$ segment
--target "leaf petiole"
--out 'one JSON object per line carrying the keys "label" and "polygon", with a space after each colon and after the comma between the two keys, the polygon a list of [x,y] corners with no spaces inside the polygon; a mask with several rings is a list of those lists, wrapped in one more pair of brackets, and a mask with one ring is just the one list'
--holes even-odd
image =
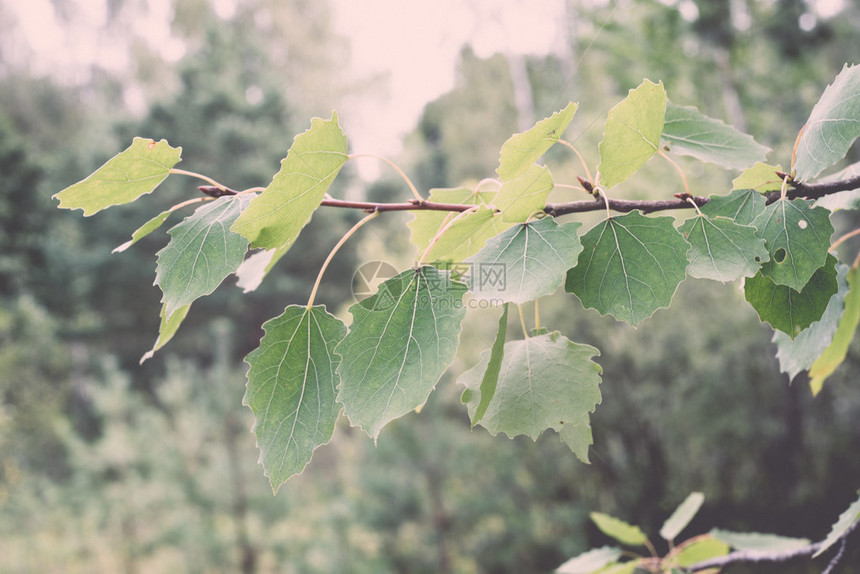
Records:
{"label": "leaf petiole", "polygon": [[529,338],[528,330],[526,324],[522,306],[523,305],[517,305],[519,317],[523,333],[525,339]]}
{"label": "leaf petiole", "polygon": [[347,157],[347,159],[352,159],[366,157],[377,159],[386,163],[394,169],[404,180],[410,189],[416,201],[422,203],[424,200],[413,183],[403,170],[394,162],[384,157],[373,154],[352,154]]}
{"label": "leaf petiole", "polygon": [[448,220],[444,223],[425,249],[420,258],[417,265],[420,266],[423,264],[425,259],[432,248],[440,239],[449,228],[458,220],[468,214],[476,212],[479,206],[475,206],[461,212],[454,217]]}
{"label": "leaf petiole", "polygon": [[679,165],[669,156],[663,150],[657,149],[658,154],[662,157],[674,167],[677,171],[681,177],[686,195],[691,195],[689,186],[685,175],[683,171]]}
{"label": "leaf petiole", "polygon": [[577,148],[570,143],[562,139],[558,139],[556,140],[552,140],[569,148],[578,158],[586,174],[587,180],[592,181],[591,175],[586,162],[581,154],[577,149]]}
{"label": "leaf petiole", "polygon": [[176,168],[169,169],[169,174],[183,175],[196,178],[206,182],[223,192],[229,191],[229,188],[213,179],[209,177],[199,173]]}

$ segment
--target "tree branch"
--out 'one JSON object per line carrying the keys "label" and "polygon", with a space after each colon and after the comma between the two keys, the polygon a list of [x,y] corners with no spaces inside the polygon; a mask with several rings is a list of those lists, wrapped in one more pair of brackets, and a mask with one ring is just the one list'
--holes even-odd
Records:
{"label": "tree branch", "polygon": [[[368,212],[399,211],[419,211],[423,210],[461,212],[476,207],[472,205],[439,203],[427,201],[412,200],[401,203],[358,202],[332,199],[323,199],[321,206],[355,209]],[[627,212],[638,210],[647,213],[679,209],[689,209],[693,207],[690,198],[699,208],[709,202],[708,197],[680,195],[677,199],[665,200],[640,200],[608,199],[609,209],[618,212]],[[786,195],[790,199],[800,198],[816,199],[842,191],[860,189],[860,175],[843,181],[814,184],[791,182],[791,188]],[[599,199],[547,204],[544,210],[548,215],[557,216],[572,213],[598,211],[606,208],[605,202]],[[200,191],[213,197],[219,197],[225,195],[236,195],[237,191],[227,188],[221,189],[214,186],[198,186]],[[764,194],[768,204],[778,200],[781,195],[777,190]]]}

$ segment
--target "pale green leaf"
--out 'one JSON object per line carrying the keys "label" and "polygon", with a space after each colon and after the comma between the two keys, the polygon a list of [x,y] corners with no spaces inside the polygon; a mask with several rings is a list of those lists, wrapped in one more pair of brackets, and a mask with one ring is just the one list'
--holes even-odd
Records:
{"label": "pale green leaf", "polygon": [[[853,189],[826,195],[816,200],[814,205],[826,208],[831,211],[843,209],[858,209],[860,206],[860,189]],[[820,180],[821,183],[838,182],[860,176],[860,162],[856,162],[839,171]]]}
{"label": "pale green leaf", "polygon": [[657,150],[663,130],[667,96],[662,83],[655,84],[645,79],[640,86],[628,92],[628,96],[609,111],[602,142],[599,144],[600,162],[598,169],[600,175],[599,184],[607,189],[625,180],[639,169]]}
{"label": "pale green leaf", "polygon": [[335,350],[343,359],[338,371],[341,378],[338,398],[351,422],[376,438],[384,425],[423,404],[453,359],[458,346],[461,323],[466,311],[462,301],[466,286],[449,278],[448,274],[428,266],[405,271],[383,283],[376,294],[350,307],[353,321],[348,334]]}
{"label": "pale green leaf", "polygon": [[[479,423],[494,435],[503,432],[512,437],[523,434],[535,440],[546,429],[553,429],[560,433],[568,423],[576,424],[581,435],[591,429],[580,424],[600,401],[599,387],[601,367],[590,359],[600,353],[591,346],[573,343],[557,332],[505,343],[501,370],[493,397]],[[491,353],[484,352],[478,365],[461,375],[458,382],[473,392],[462,396],[473,421],[482,398],[480,390],[484,374],[488,369]],[[587,449],[573,452],[580,458],[587,462]]]}
{"label": "pale green leaf", "polygon": [[696,538],[695,540],[682,546],[671,562],[672,566],[687,567],[702,561],[718,557],[728,555],[730,548],[726,543],[718,539],[705,536]]}
{"label": "pale green leaf", "polygon": [[503,182],[517,177],[527,170],[535,162],[553,145],[557,142],[571,121],[577,108],[577,103],[570,102],[565,108],[555,113],[551,117],[538,121],[535,126],[524,132],[515,134],[504,143],[501,150],[499,166],[496,171]]}
{"label": "pale green leaf", "polygon": [[[436,235],[446,223],[451,221],[458,213],[452,212],[429,210],[416,210],[410,212],[414,218],[407,224],[411,232],[411,243],[417,248],[419,255],[423,253]],[[457,188],[435,188],[430,190],[428,198],[429,202],[462,205],[480,205],[489,206],[495,196],[496,191],[479,191],[466,187]]]}
{"label": "pale green leaf", "polygon": [[142,195],[150,193],[168,176],[170,171],[180,160],[182,148],[173,148],[164,140],[157,142],[151,139],[137,137],[129,147],[112,158],[87,178],[55,194],[53,198],[60,199],[59,207],[69,209],[82,209],[86,217],[111,206],[132,202]]}
{"label": "pale green leaf", "polygon": [[250,241],[253,248],[288,248],[295,240],[323,199],[329,187],[347,159],[347,140],[338,123],[337,113],[333,112],[330,121],[315,117],[309,130],[296,136],[286,158],[282,159],[280,169],[266,189],[256,198],[233,225],[232,231],[242,235]]}
{"label": "pale green leaf", "polygon": [[810,383],[814,394],[820,392],[825,379],[830,376],[845,359],[850,344],[853,338],[860,320],[860,270],[853,268],[847,274],[849,290],[844,300],[844,312],[839,320],[837,328],[830,344],[812,364],[809,371]]}
{"label": "pale green leaf", "polygon": [[199,208],[190,216],[169,230],[171,239],[167,246],[157,253],[156,284],[161,287],[168,318],[177,309],[192,302],[199,297],[212,293],[228,275],[236,271],[243,260],[248,246],[247,239],[230,231],[230,227],[248,203],[249,196],[223,196]]}
{"label": "pale green leaf", "polygon": [[490,300],[510,302],[520,304],[554,293],[561,285],[568,269],[575,265],[582,248],[577,232],[581,224],[573,222],[560,225],[550,216],[537,221],[516,225],[488,241],[484,248],[465,262],[471,263],[471,276],[470,289],[478,300]]}
{"label": "pale green leaf", "polygon": [[524,222],[531,216],[545,208],[547,198],[554,187],[554,183],[548,167],[532,164],[521,174],[504,182],[495,197],[493,203],[502,213],[502,220],[508,222]]}
{"label": "pale green leaf", "polygon": [[568,560],[554,571],[558,574],[591,574],[596,572],[619,559],[622,553],[621,548],[604,546],[600,548],[596,548],[585,552]]}
{"label": "pale green leaf", "polygon": [[136,243],[141,239],[161,227],[162,225],[173,211],[172,209],[162,212],[149,220],[132,233],[132,239],[126,242],[113,249],[112,253],[116,253],[123,252]]}
{"label": "pale green leaf", "polygon": [[759,236],[766,241],[770,259],[762,265],[761,273],[772,280],[775,284],[787,286],[800,291],[810,278],[827,261],[830,238],[834,230],[830,220],[830,212],[822,207],[811,207],[811,201],[799,199],[790,200],[780,199],[767,206],[762,214],[752,224],[757,228]]}
{"label": "pale green leaf", "polygon": [[783,182],[775,172],[784,172],[783,168],[779,164],[771,165],[758,162],[751,167],[745,170],[736,178],[732,181],[733,185],[732,190],[754,190],[761,193],[780,190]]}
{"label": "pale green leaf", "polygon": [[499,214],[494,212],[492,208],[481,206],[476,211],[460,215],[447,226],[445,230],[429,250],[424,258],[425,261],[432,262],[448,261],[462,262],[482,249],[488,240],[514,225],[513,223],[504,222]]}
{"label": "pale green leaf", "polygon": [[797,374],[810,368],[813,363],[824,351],[832,341],[844,309],[845,297],[849,289],[846,277],[849,269],[848,265],[840,264],[836,266],[838,291],[831,297],[821,318],[813,323],[793,339],[781,331],[774,331],[772,340],[777,346],[777,357],[781,371],[789,374],[789,380],[793,379]]}
{"label": "pale green leaf", "polygon": [[245,358],[250,367],[244,403],[253,411],[256,421],[253,429],[260,452],[260,461],[274,491],[292,476],[301,473],[310,460],[315,449],[331,439],[340,408],[336,401],[338,378],[336,371],[340,359],[333,349],[346,335],[346,327],[342,322],[327,312],[323,306],[308,307],[292,305],[286,308],[283,314],[263,324],[264,334],[258,347]]}
{"label": "pale green leaf", "polygon": [[726,168],[741,169],[748,167],[757,160],[764,160],[770,149],[755,142],[752,136],[743,133],[719,120],[707,117],[694,107],[676,105],[669,101],[666,107],[662,138],[672,152],[681,155],[691,156],[702,161],[711,162]]}
{"label": "pale green leaf", "polygon": [[647,542],[647,538],[643,532],[638,526],[632,525],[624,521],[603,513],[591,512],[589,516],[598,528],[605,534],[626,545],[633,546],[644,546]]}
{"label": "pale green leaf", "polygon": [[162,306],[160,317],[159,333],[153,348],[142,356],[139,362],[141,364],[154,356],[155,352],[159,350],[171,340],[184,320],[190,308],[190,303],[179,308],[168,318],[166,314],[166,306]]}
{"label": "pale green leaf", "polygon": [[777,285],[768,277],[763,276],[761,272],[752,278],[746,279],[744,287],[746,300],[753,306],[762,321],[766,321],[775,329],[782,331],[793,338],[816,321],[820,320],[831,298],[838,290],[835,267],[836,259],[829,254],[827,263],[816,271],[800,292],[783,285]]}
{"label": "pale green leaf", "polygon": [[691,277],[711,279],[718,281],[725,282],[755,275],[761,267],[762,262],[767,261],[769,257],[764,240],[757,237],[755,228],[738,224],[730,219],[723,217],[710,218],[703,215],[698,215],[684,222],[678,229],[692,246],[687,255],[690,262],[687,272]]}
{"label": "pale green leaf", "polygon": [[828,85],[812,112],[804,127],[798,142],[794,169],[796,178],[801,181],[809,181],[844,157],[854,142],[860,135],[860,66],[846,64],[832,84]]}
{"label": "pale green leaf", "polygon": [[807,539],[786,537],[772,534],[754,533],[739,533],[717,529],[710,531],[711,536],[722,541],[731,547],[743,551],[780,552],[788,552],[808,546],[811,542]]}
{"label": "pale green leaf", "polygon": [[[488,364],[481,381],[478,391],[477,406],[472,417],[472,428],[476,425],[483,417],[495,393],[497,386],[504,353],[509,306],[506,302],[503,306],[503,312],[499,322],[497,334],[491,349]],[[462,392],[461,400],[464,404],[468,404],[476,400],[474,390],[468,388]]]}
{"label": "pale green leaf", "polygon": [[860,517],[860,497],[841,514],[839,518],[833,525],[830,532],[814,555],[812,557],[816,557],[827,551],[833,544],[837,543],[840,539],[854,524]]}
{"label": "pale green leaf", "polygon": [[288,247],[277,249],[273,249],[257,251],[246,258],[235,272],[238,280],[236,285],[243,289],[244,294],[256,290],[280,258],[288,251]]}
{"label": "pale green leaf", "polygon": [[726,217],[741,225],[751,225],[756,218],[764,212],[766,207],[766,200],[761,194],[752,189],[737,189],[724,196],[710,196],[708,203],[701,207],[701,212],[710,217]]}
{"label": "pale green leaf", "polygon": [[661,537],[668,541],[674,540],[689,523],[698,512],[704,501],[704,495],[700,492],[693,492],[679,505],[670,517],[666,520],[661,528],[660,533]]}
{"label": "pale green leaf", "polygon": [[674,219],[670,217],[645,217],[636,210],[624,215],[606,219],[587,232],[581,239],[584,250],[579,257],[578,264],[568,272],[564,289],[576,294],[585,306],[635,325],[649,317],[659,308],[668,306],[677,287],[684,278],[688,261],[685,255],[690,246],[673,226]]}

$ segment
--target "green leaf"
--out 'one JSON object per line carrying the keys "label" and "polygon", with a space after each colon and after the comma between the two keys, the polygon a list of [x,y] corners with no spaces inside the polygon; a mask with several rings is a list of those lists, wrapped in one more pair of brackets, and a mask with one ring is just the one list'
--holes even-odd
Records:
{"label": "green leaf", "polygon": [[430,249],[425,257],[425,261],[435,262],[444,261],[462,262],[482,249],[488,240],[514,225],[503,221],[500,215],[491,208],[482,205],[476,211],[458,216]]}
{"label": "green leaf", "polygon": [[157,253],[156,284],[161,287],[167,316],[171,316],[178,308],[188,304],[200,297],[212,293],[227,276],[236,271],[243,260],[248,246],[247,239],[230,231],[230,227],[251,199],[246,196],[224,196],[199,208],[191,215],[168,231],[172,238],[167,246]]}
{"label": "green leaf", "polygon": [[336,371],[340,359],[333,349],[346,335],[346,325],[325,310],[324,306],[307,307],[293,305],[286,308],[283,314],[263,324],[264,334],[258,347],[245,358],[250,367],[246,392],[243,403],[252,410],[256,418],[253,431],[256,435],[261,461],[274,492],[292,476],[301,473],[310,460],[315,449],[331,440],[340,408],[336,401],[338,378]]}
{"label": "green leaf", "polygon": [[590,550],[568,560],[554,571],[558,574],[591,574],[596,572],[619,559],[622,553],[621,548],[605,546],[603,547]]}
{"label": "green leaf", "polygon": [[353,425],[360,427],[375,439],[384,425],[423,404],[448,366],[452,363],[458,346],[461,323],[466,311],[461,301],[467,286],[449,278],[448,274],[427,265],[417,269],[410,269],[384,282],[377,293],[350,307],[353,321],[348,334],[335,350],[343,359],[338,371],[341,378],[338,398]]}
{"label": "green leaf", "polygon": [[285,248],[264,250],[258,251],[247,257],[238,268],[235,273],[238,279],[237,286],[243,289],[243,293],[248,293],[256,290],[280,258],[290,249],[286,246]]}
{"label": "green leaf", "polygon": [[127,149],[112,158],[87,178],[57,193],[53,197],[60,200],[59,208],[82,209],[86,217],[111,206],[132,202],[142,195],[150,193],[168,176],[170,171],[180,160],[182,148],[173,148],[164,140],[158,141],[137,137]]}
{"label": "green leaf", "polygon": [[846,532],[860,517],[860,497],[858,500],[854,501],[840,516],[836,523],[834,523],[829,534],[821,544],[821,546],[812,557],[814,558],[819,556],[825,552],[843,536]]}
{"label": "green leaf", "polygon": [[162,212],[145,223],[132,233],[132,239],[124,243],[113,249],[112,253],[116,253],[123,252],[143,238],[159,228],[167,219],[174,210],[170,209]]}
{"label": "green leaf", "polygon": [[[411,242],[417,248],[419,255],[423,253],[436,235],[444,225],[455,217],[458,213],[430,210],[417,210],[411,212],[413,218],[407,225],[411,232]],[[430,190],[428,198],[429,202],[463,205],[490,205],[497,192],[493,191],[479,191],[466,187],[457,188],[435,188]]]}
{"label": "green leaf", "polygon": [[685,221],[679,228],[685,238],[692,246],[687,255],[690,262],[687,272],[691,277],[711,279],[724,282],[755,275],[761,267],[761,262],[767,261],[769,257],[764,240],[757,237],[755,228],[738,224],[730,219],[723,217],[710,218],[703,215],[699,215]]}
{"label": "green leaf", "polygon": [[689,523],[697,513],[701,507],[704,501],[704,495],[700,492],[693,492],[683,501],[673,513],[664,523],[660,531],[661,537],[668,541],[673,541]]}
{"label": "green leaf", "polygon": [[800,292],[783,285],[776,285],[770,278],[763,276],[761,272],[745,281],[744,289],[746,299],[754,308],[762,321],[766,321],[775,329],[782,331],[793,338],[803,330],[822,317],[830,299],[838,290],[835,267],[836,259],[830,254],[827,264],[818,269]]}
{"label": "green leaf", "polygon": [[853,143],[860,135],[860,66],[846,64],[837,76],[832,84],[828,85],[812,112],[804,127],[798,142],[794,169],[796,178],[801,181],[809,181],[844,157]]}
{"label": "green leaf", "polygon": [[645,217],[636,210],[625,215],[609,218],[594,227],[581,238],[584,250],[579,257],[578,265],[568,271],[565,288],[569,292],[575,293],[585,306],[635,325],[650,316],[659,308],[668,306],[677,287],[684,278],[688,261],[685,255],[690,246],[673,226],[674,219],[670,217]]}
{"label": "green leaf", "polygon": [[599,146],[601,160],[598,169],[600,175],[599,184],[607,189],[625,180],[639,169],[657,150],[663,130],[667,96],[662,83],[656,84],[645,79],[640,86],[628,92],[628,96],[609,111],[603,139]]}
{"label": "green leaf", "polygon": [[[591,433],[588,424],[582,426],[582,422],[600,401],[599,387],[601,367],[590,359],[599,353],[594,347],[573,343],[556,332],[505,343],[501,370],[495,392],[480,423],[493,435],[503,432],[512,438],[524,434],[535,440],[545,430],[551,428],[560,433],[570,422],[576,426],[578,434]],[[482,397],[479,390],[490,359],[490,353],[484,352],[478,365],[461,375],[458,382],[473,392],[462,396],[473,422]],[[582,442],[565,440],[579,459],[587,463],[587,441],[584,449],[573,448]]]}
{"label": "green leaf", "polygon": [[525,132],[515,134],[504,143],[501,150],[499,166],[496,171],[504,182],[518,177],[527,170],[553,145],[557,142],[571,121],[577,109],[577,103],[570,102],[565,108],[542,120]]}
{"label": "green leaf", "polygon": [[710,162],[727,168],[740,169],[746,168],[755,161],[765,159],[770,149],[755,142],[752,136],[743,133],[719,120],[707,117],[694,107],[676,105],[669,101],[666,107],[662,138],[671,147],[669,151],[682,155],[691,156],[702,161]]}
{"label": "green leaf", "polygon": [[752,189],[737,189],[724,196],[710,196],[708,203],[701,207],[701,212],[712,218],[720,216],[729,218],[741,225],[751,225],[756,218],[764,212],[766,207],[766,200],[761,194]]}
{"label": "green leaf", "polygon": [[860,319],[860,270],[853,268],[847,274],[849,290],[844,300],[844,312],[839,320],[838,326],[830,344],[812,364],[809,373],[811,386],[813,390],[813,394],[817,394],[821,390],[824,380],[831,375],[844,360]]}
{"label": "green leaf", "polygon": [[745,170],[736,178],[732,181],[733,185],[732,190],[754,190],[761,193],[780,190],[782,185],[782,180],[776,175],[776,171],[783,172],[783,168],[779,164],[771,165],[758,162],[751,167]]}
{"label": "green leaf", "polygon": [[822,316],[819,320],[814,322],[793,339],[781,331],[774,331],[772,340],[777,346],[778,350],[776,356],[779,362],[781,372],[787,373],[790,381],[800,372],[809,369],[813,363],[824,351],[832,341],[844,309],[845,298],[849,289],[846,277],[849,269],[848,265],[840,264],[836,266],[838,291],[830,299]]}
{"label": "green leaf", "polygon": [[550,216],[540,220],[514,226],[488,241],[484,248],[465,262],[471,264],[471,276],[470,289],[478,300],[495,300],[520,304],[554,293],[563,282],[567,271],[576,264],[577,258],[583,248],[577,234],[580,222],[573,222],[560,225]]}
{"label": "green leaf", "polygon": [[256,198],[233,225],[232,230],[250,240],[252,248],[288,248],[295,240],[323,199],[329,187],[347,159],[347,140],[338,123],[337,113],[333,112],[330,121],[313,117],[310,129],[296,136],[286,158],[282,159],[280,169],[266,189]]}
{"label": "green leaf", "polygon": [[711,536],[722,541],[731,547],[743,551],[780,552],[788,552],[808,546],[811,542],[807,539],[786,537],[772,534],[754,533],[739,533],[717,529],[710,531]]}
{"label": "green leaf", "polygon": [[730,549],[728,545],[722,541],[715,538],[705,537],[700,537],[689,543],[684,545],[672,561],[673,566],[687,567],[702,561],[718,557],[727,555]]}
{"label": "green leaf", "polygon": [[591,512],[590,517],[597,527],[605,534],[617,540],[623,544],[631,546],[644,546],[647,542],[647,538],[641,529],[624,521],[602,513],[595,512]]}
{"label": "green leaf", "polygon": [[153,348],[142,356],[139,362],[141,365],[147,360],[153,357],[156,352],[171,340],[184,320],[190,308],[190,303],[179,308],[168,318],[166,314],[166,306],[162,306],[160,317],[159,333]]}
{"label": "green leaf", "polygon": [[[472,417],[472,428],[476,425],[483,417],[495,393],[497,386],[504,353],[509,306],[506,302],[503,307],[503,312],[499,322],[497,334],[491,349],[488,364],[483,376],[479,387],[477,400],[478,404]],[[465,404],[476,401],[475,392],[468,388],[462,392],[461,401]]]}
{"label": "green leaf", "polygon": [[502,220],[508,222],[524,222],[532,215],[544,209],[547,197],[554,188],[554,183],[548,167],[532,164],[523,173],[512,179],[505,181],[493,201],[496,207],[502,211]]}
{"label": "green leaf", "polygon": [[767,206],[764,211],[753,223],[760,237],[766,240],[770,260],[762,265],[761,273],[778,285],[784,285],[800,291],[810,278],[827,260],[831,236],[834,230],[830,220],[830,212],[822,207],[811,207],[811,201],[799,199],[790,200],[780,199]]}

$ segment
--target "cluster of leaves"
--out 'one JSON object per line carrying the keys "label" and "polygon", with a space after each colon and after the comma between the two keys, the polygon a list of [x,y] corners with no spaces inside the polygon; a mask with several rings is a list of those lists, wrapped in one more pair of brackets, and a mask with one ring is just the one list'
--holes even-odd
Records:
{"label": "cluster of leaves", "polygon": [[[256,416],[255,430],[264,469],[274,489],[305,468],[316,448],[330,441],[340,411],[375,439],[387,423],[422,406],[455,357],[468,297],[503,307],[496,340],[477,366],[461,375],[462,399],[473,422],[496,434],[537,436],[553,428],[583,462],[592,441],[589,417],[600,400],[601,367],[592,360],[600,351],[540,326],[537,300],[563,287],[588,307],[635,326],[668,304],[686,276],[729,282],[744,278],[746,298],[762,318],[779,331],[780,359],[786,371],[812,370],[816,389],[844,357],[860,315],[857,261],[849,268],[830,255],[830,211],[808,199],[789,197],[788,190],[809,182],[844,157],[860,132],[860,66],[846,66],[822,97],[798,139],[790,174],[778,177],[779,167],[761,164],[769,150],[728,125],[669,101],[662,83],[643,82],[609,112],[594,179],[583,161],[587,178],[581,182],[607,217],[580,236],[580,222],[559,222],[552,215],[566,210],[546,205],[549,194],[559,186],[540,159],[556,143],[576,149],[561,137],[577,112],[575,102],[503,144],[497,175],[472,187],[432,190],[425,200],[407,179],[415,197],[409,204],[351,204],[330,198],[326,191],[351,156],[336,113],[329,119],[313,118],[310,129],[297,137],[268,187],[235,191],[202,175],[176,169],[182,149],[141,137],[84,180],[56,194],[62,208],[82,209],[86,216],[151,192],[170,174],[194,175],[210,183],[207,197],[193,198],[155,216],[134,232],[120,252],[160,227],[179,208],[202,202],[194,213],[169,230],[170,242],[157,254],[156,283],[163,292],[160,334],[148,357],[172,338],[195,300],[211,293],[232,273],[246,291],[254,289],[292,245],[319,206],[361,207],[371,212],[333,248],[332,255],[362,224],[393,208],[414,210],[411,239],[421,255],[416,265],[384,281],[375,294],[349,307],[351,326],[313,302],[327,260],[305,306],[294,305],[264,324],[265,335],[246,361],[250,364],[245,402]],[[685,221],[633,211],[619,215],[610,212],[609,190],[631,177],[656,153],[670,160],[667,151],[743,171],[729,195],[694,199],[687,188],[674,207],[693,207],[697,213]],[[535,328],[519,340],[507,340],[508,307],[535,301]],[[814,354],[800,339],[806,334],[817,343]]]}

